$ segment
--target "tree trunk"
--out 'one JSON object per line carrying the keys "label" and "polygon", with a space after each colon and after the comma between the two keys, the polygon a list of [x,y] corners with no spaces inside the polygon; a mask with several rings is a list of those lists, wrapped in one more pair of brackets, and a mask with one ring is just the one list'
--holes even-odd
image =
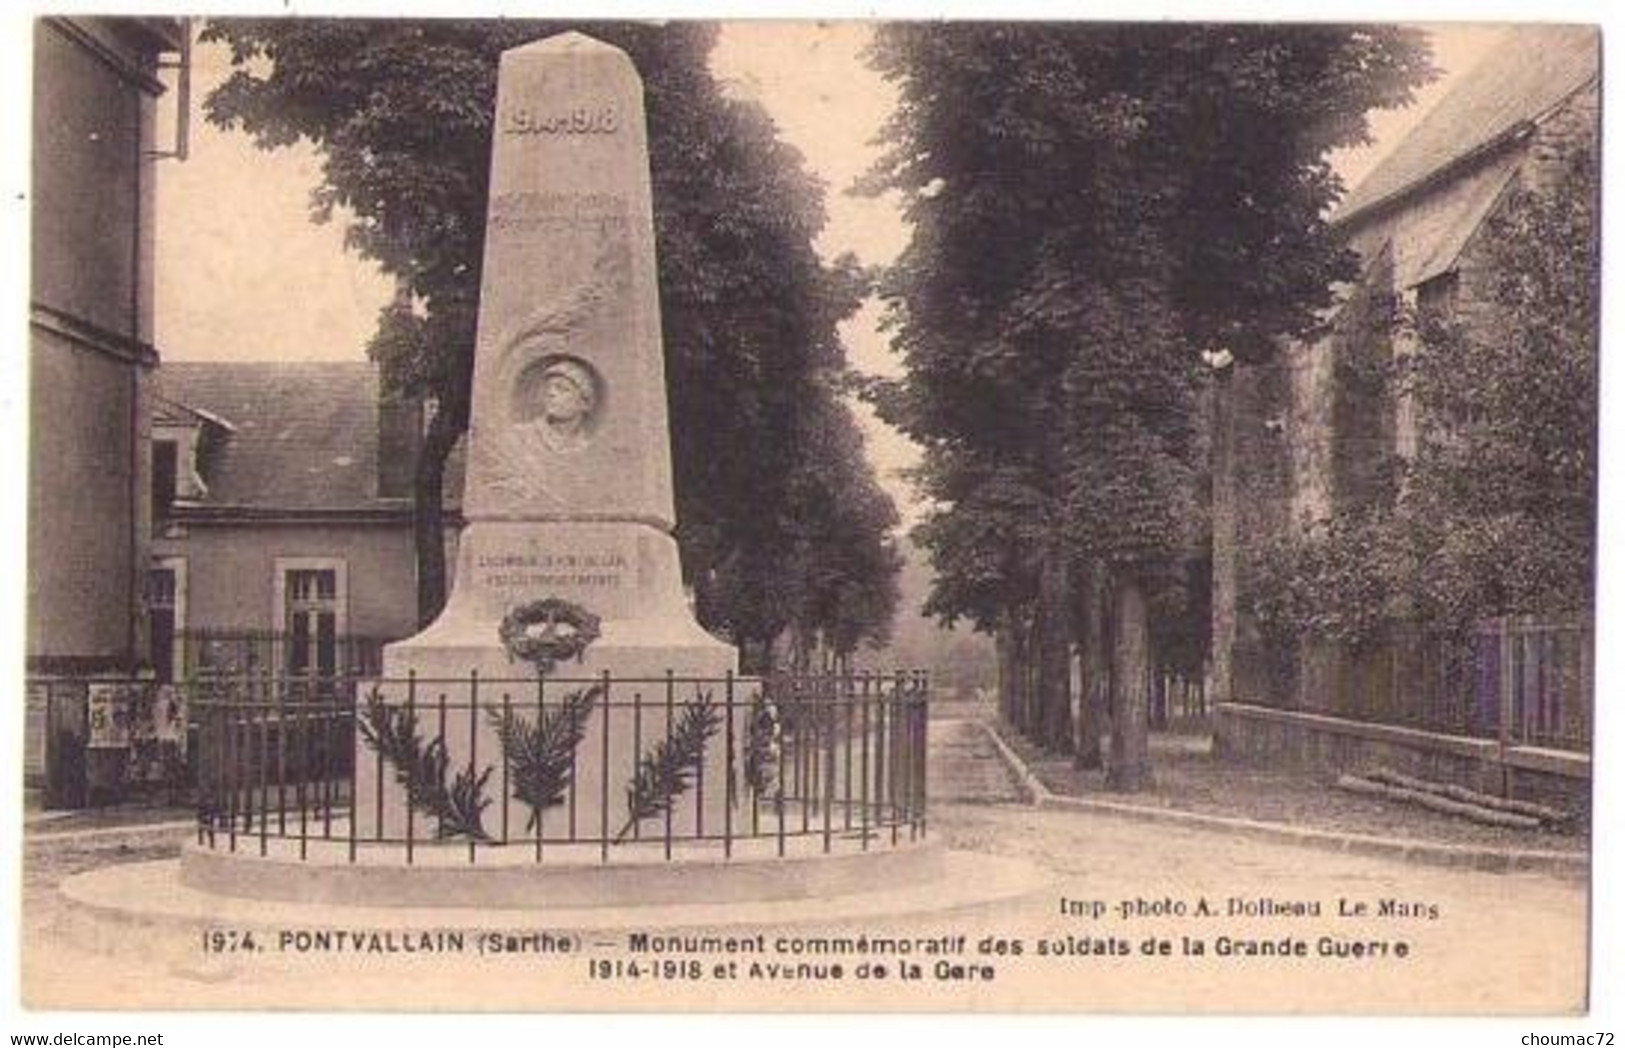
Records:
{"label": "tree trunk", "polygon": [[1062,755],[1072,752],[1070,677],[1070,643],[1071,639],[1069,570],[1064,553],[1056,548],[1047,552],[1040,569],[1038,595],[1034,627],[1034,664],[1036,680],[1036,741],[1045,749]]}
{"label": "tree trunk", "polygon": [[1013,727],[1017,726],[1017,698],[1018,694],[1014,628],[1007,613],[995,630],[995,650],[997,670],[997,700],[999,719],[1005,724]]}
{"label": "tree trunk", "polygon": [[798,626],[792,626],[790,632],[790,659],[792,672],[802,675],[810,674],[812,667],[812,646],[809,640],[809,633]]}
{"label": "tree trunk", "polygon": [[1087,570],[1081,591],[1081,615],[1077,616],[1081,665],[1079,708],[1074,763],[1078,769],[1095,770],[1103,768],[1102,745],[1107,720],[1106,697],[1109,692],[1109,663],[1105,632],[1103,567],[1093,563]]}
{"label": "tree trunk", "polygon": [[1002,658],[1000,675],[1001,691],[1008,705],[1008,720],[1012,727],[1025,736],[1031,738],[1033,725],[1031,705],[1033,692],[1030,668],[1030,630],[1023,614],[1018,609],[1006,612],[1003,632],[1006,637]]}
{"label": "tree trunk", "polygon": [[1147,706],[1150,678],[1150,643],[1144,596],[1137,580],[1127,577],[1118,579],[1114,591],[1114,620],[1111,758],[1106,781],[1109,789],[1128,792],[1146,789],[1153,783],[1149,755]]}
{"label": "tree trunk", "polygon": [[740,641],[741,671],[748,675],[769,676],[776,672],[779,664],[778,642],[780,638],[778,634],[757,636],[743,634]]}
{"label": "tree trunk", "polygon": [[1027,714],[1028,686],[1026,660],[1025,627],[1018,614],[1011,613],[1009,650],[1011,701],[1011,724],[1025,736],[1028,727]]}
{"label": "tree trunk", "polygon": [[1212,391],[1211,498],[1212,546],[1210,675],[1206,696],[1209,709],[1215,704],[1231,702],[1233,694],[1233,651],[1236,643],[1237,533],[1234,461],[1233,402],[1233,365],[1215,372]]}
{"label": "tree trunk", "polygon": [[413,513],[413,533],[417,570],[417,611],[419,628],[425,628],[438,616],[448,597],[445,530],[443,511],[445,466],[463,431],[445,411],[437,411],[428,423],[415,472]]}

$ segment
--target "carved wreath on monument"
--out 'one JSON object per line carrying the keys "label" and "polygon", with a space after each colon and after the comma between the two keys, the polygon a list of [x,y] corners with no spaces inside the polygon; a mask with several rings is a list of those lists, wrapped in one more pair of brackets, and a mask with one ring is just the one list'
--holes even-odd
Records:
{"label": "carved wreath on monument", "polygon": [[499,627],[499,638],[510,660],[530,663],[542,674],[548,674],[557,663],[571,659],[579,660],[586,650],[600,635],[600,618],[581,606],[559,598],[546,598],[517,606],[508,612]]}

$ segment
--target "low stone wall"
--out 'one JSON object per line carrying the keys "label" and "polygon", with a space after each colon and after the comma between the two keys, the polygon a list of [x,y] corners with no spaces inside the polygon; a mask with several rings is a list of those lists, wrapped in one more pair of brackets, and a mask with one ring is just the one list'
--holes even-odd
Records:
{"label": "low stone wall", "polygon": [[1478,790],[1554,804],[1572,810],[1589,811],[1591,789],[1591,761],[1586,754],[1518,746],[1503,747],[1495,740],[1442,734],[1388,724],[1361,722],[1318,714],[1237,703],[1224,703],[1214,706],[1214,754],[1224,759],[1323,774],[1359,773],[1382,767],[1435,781],[1452,782]]}

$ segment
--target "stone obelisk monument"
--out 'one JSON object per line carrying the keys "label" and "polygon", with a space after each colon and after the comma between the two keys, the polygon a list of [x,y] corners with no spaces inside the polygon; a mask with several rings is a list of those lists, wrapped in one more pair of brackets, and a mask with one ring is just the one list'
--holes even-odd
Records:
{"label": "stone obelisk monument", "polygon": [[[597,635],[581,654],[546,668],[553,695],[565,692],[564,678],[589,679],[607,672],[619,683],[594,714],[578,768],[572,818],[597,832],[604,797],[619,806],[640,748],[665,730],[663,677],[717,679],[737,668],[737,652],[700,629],[684,596],[677,548],[647,142],[641,81],[626,54],[573,31],[505,52],[499,72],[463,515],[453,592],[442,614],[425,631],[384,649],[387,699],[401,702],[399,679],[415,674],[422,711],[444,696],[454,705],[467,703],[471,673],[483,681],[478,700],[487,710],[506,700],[524,711],[537,689],[497,680],[537,680],[537,666],[515,655],[515,640],[593,620]],[[458,713],[471,727],[444,735],[452,763],[502,761],[497,739],[480,718]],[[372,752],[357,748],[362,821],[375,799]],[[385,822],[397,819],[401,804],[384,783]],[[534,612],[540,604],[566,608],[564,625]],[[634,699],[649,706],[634,715],[613,705]],[[702,686],[680,682],[679,704]]]}
{"label": "stone obelisk monument", "polygon": [[578,665],[561,666],[558,672],[716,676],[736,667],[736,652],[699,629],[684,599],[676,543],[662,337],[658,301],[649,166],[641,83],[625,53],[580,34],[568,33],[509,51],[501,58],[476,353],[469,458],[454,591],[444,612],[428,630],[385,651],[386,676],[405,672],[518,676],[530,671],[511,662],[497,634],[502,621],[517,607],[546,597],[569,601],[602,619],[601,635]]}

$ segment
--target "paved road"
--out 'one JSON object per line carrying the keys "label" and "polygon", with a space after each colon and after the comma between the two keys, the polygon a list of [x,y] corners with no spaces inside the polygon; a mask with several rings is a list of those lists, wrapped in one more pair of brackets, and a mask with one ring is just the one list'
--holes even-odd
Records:
{"label": "paved road", "polygon": [[[136,991],[172,1006],[235,1007],[252,1000],[283,1005],[544,1008],[565,1006],[715,1008],[918,1008],[1128,1011],[1359,1011],[1472,1014],[1575,1011],[1584,1004],[1587,892],[1580,882],[1541,874],[1494,874],[1426,867],[1073,812],[1035,810],[1017,803],[1012,783],[978,728],[958,718],[932,724],[932,834],[957,849],[1028,859],[1053,873],[1049,886],[1019,901],[986,909],[824,929],[824,933],[966,937],[966,948],[938,978],[934,959],[925,956],[921,981],[852,982],[852,958],[844,981],[685,983],[590,979],[583,959],[468,960],[467,969],[443,958],[319,957],[297,963],[171,966],[142,959],[143,941],[115,954],[93,954],[59,932],[56,880],[74,870],[174,852],[181,834],[109,836],[39,842],[28,847],[25,874],[25,994],[34,1003],[112,1000]],[[1238,942],[1301,944],[1310,956],[1249,956],[1232,952]],[[1320,949],[1353,950],[1353,943],[1378,944],[1386,956],[1318,957]],[[956,979],[954,965],[980,971],[991,979]],[[1168,956],[1146,956],[1146,943],[1168,942]],[[1203,943],[1203,955],[1185,954],[1186,940]],[[1038,957],[1039,947],[1061,947],[1063,956]],[[1127,955],[1084,952],[1118,945]],[[988,953],[1000,942],[1022,953]],[[342,926],[344,913],[330,910],[329,923]]]}
{"label": "paved road", "polygon": [[1013,774],[984,729],[972,720],[959,717],[939,717],[934,714],[929,726],[928,776],[927,796],[933,804],[958,802],[979,803],[1019,802],[1022,798]]}

